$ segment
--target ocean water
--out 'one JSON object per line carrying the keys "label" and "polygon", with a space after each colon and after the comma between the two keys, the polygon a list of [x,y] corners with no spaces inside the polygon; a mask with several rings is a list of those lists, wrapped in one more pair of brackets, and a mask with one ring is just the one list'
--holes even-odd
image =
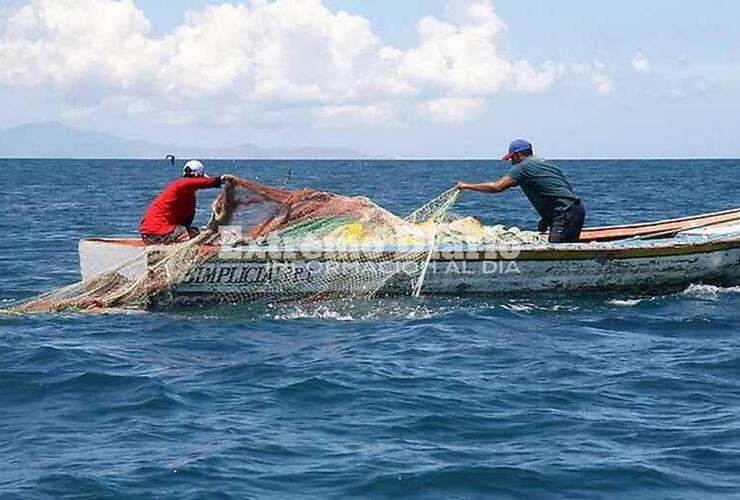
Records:
{"label": "ocean water", "polygon": [[[318,304],[260,304],[139,314],[0,316],[0,498],[560,498],[724,498],[740,496],[740,286],[725,288],[696,285],[664,296],[596,295],[513,298],[488,296],[397,298]],[[77,240],[84,236],[133,234],[148,202],[178,171],[162,161],[0,160],[4,180],[0,192],[0,300],[6,302],[78,280]],[[740,206],[740,161],[560,161],[588,206],[588,225],[626,223],[695,214]],[[490,180],[505,171],[502,162],[208,161],[212,173],[231,172],[269,183],[365,195],[403,215],[458,181]],[[537,218],[520,191],[495,196],[465,193],[457,210],[496,223],[535,227]],[[205,221],[212,192],[201,195],[199,220]]]}

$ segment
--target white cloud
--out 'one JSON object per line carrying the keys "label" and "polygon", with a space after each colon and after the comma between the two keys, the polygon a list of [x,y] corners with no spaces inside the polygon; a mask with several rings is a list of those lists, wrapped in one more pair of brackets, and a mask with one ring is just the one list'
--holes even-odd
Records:
{"label": "white cloud", "polygon": [[612,79],[607,75],[603,73],[594,73],[591,78],[592,78],[592,82],[598,93],[602,95],[606,95],[611,94],[614,90],[614,83]]}
{"label": "white cloud", "polygon": [[464,122],[481,114],[485,108],[485,100],[478,98],[443,98],[421,103],[418,106],[418,112],[422,116],[437,122],[452,123]]}
{"label": "white cloud", "polygon": [[330,125],[341,125],[349,123],[354,123],[376,125],[393,126],[398,124],[399,120],[394,105],[387,103],[380,103],[369,105],[356,105],[352,104],[335,106],[333,105],[324,106],[317,109],[316,116],[321,124]]}
{"label": "white cloud", "polygon": [[157,44],[147,36],[150,29],[149,22],[130,0],[117,2],[96,0],[38,0],[17,10],[6,19],[0,50],[0,80],[6,83],[34,86],[48,83],[59,86],[84,82],[93,83],[97,86],[111,85],[124,89],[133,87],[143,77],[154,70],[161,60]]}
{"label": "white cloud", "polygon": [[579,64],[573,65],[570,69],[573,73],[581,78],[584,78],[591,84],[598,94],[603,95],[611,94],[615,89],[615,85],[613,79],[608,73],[604,64],[599,62],[588,64]]}
{"label": "white cloud", "polygon": [[[564,76],[563,66],[550,62],[539,68],[526,61],[511,59],[501,48],[506,25],[496,13],[490,0],[451,0],[445,20],[429,16],[418,22],[419,45],[404,51],[385,44],[372,30],[367,18],[329,10],[318,0],[254,0],[248,4],[221,3],[188,13],[185,22],[166,36],[152,36],[149,21],[131,0],[31,0],[23,7],[15,10],[5,19],[0,36],[0,84],[50,88],[67,104],[69,116],[93,116],[96,112],[115,113],[125,116],[146,116],[161,122],[258,123],[275,120],[274,116],[309,117],[321,123],[346,120],[380,124],[397,119],[400,110],[415,106],[420,114],[434,120],[460,123],[485,110],[485,98],[500,91],[545,92]],[[590,78],[599,93],[610,93],[614,86],[606,74],[592,67]]]}
{"label": "white cloud", "polygon": [[545,63],[540,71],[535,70],[530,64],[525,61],[520,61],[514,64],[514,87],[520,91],[531,92],[543,92],[549,89],[559,80],[565,75],[565,66],[550,62]]}
{"label": "white cloud", "polygon": [[631,63],[634,70],[640,73],[646,74],[652,72],[652,62],[647,56],[642,53],[636,54]]}
{"label": "white cloud", "polygon": [[472,2],[460,2],[448,5],[448,15],[456,20],[458,24],[429,17],[422,19],[418,25],[420,44],[403,54],[400,70],[403,77],[410,81],[433,87],[458,96],[481,96],[495,93],[505,87],[514,88],[532,92],[546,90],[554,81],[551,71],[537,72],[528,62],[508,60],[498,49],[500,38],[506,26],[496,14],[491,3],[486,0],[477,0]]}

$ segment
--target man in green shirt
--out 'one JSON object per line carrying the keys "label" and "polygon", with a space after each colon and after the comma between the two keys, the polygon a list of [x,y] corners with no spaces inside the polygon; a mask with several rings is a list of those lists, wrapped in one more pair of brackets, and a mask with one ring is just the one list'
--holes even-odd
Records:
{"label": "man in green shirt", "polygon": [[565,243],[578,241],[585,219],[585,206],[559,168],[533,155],[533,146],[527,141],[519,139],[512,142],[508,153],[502,159],[511,161],[512,165],[505,176],[496,181],[475,184],[457,183],[457,189],[470,190],[488,193],[499,193],[519,185],[540,216],[539,232],[549,231],[549,243]]}

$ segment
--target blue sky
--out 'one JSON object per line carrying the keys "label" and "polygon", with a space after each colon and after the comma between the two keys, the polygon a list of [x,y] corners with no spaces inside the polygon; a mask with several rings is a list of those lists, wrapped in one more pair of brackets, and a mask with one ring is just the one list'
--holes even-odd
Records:
{"label": "blue sky", "polygon": [[[542,155],[556,157],[645,157],[740,156],[736,130],[740,99],[740,3],[729,0],[624,2],[516,0],[323,0],[290,0],[243,2],[249,9],[229,10],[220,1],[190,0],[171,2],[136,0],[119,9],[114,0],[12,0],[4,8],[26,8],[25,17],[14,9],[2,29],[0,45],[0,117],[7,126],[32,121],[59,120],[72,125],[157,141],[221,145],[251,142],[266,146],[344,146],[379,155],[407,157],[489,157],[498,156],[510,138],[530,138]],[[101,48],[99,55],[64,32],[89,33],[89,45]],[[423,18],[433,18],[424,40],[417,29]]]}

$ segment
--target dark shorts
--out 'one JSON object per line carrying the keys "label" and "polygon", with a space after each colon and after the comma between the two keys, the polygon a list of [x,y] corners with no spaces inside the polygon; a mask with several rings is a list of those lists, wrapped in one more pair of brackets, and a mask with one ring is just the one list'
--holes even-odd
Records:
{"label": "dark shorts", "polygon": [[579,200],[574,203],[560,213],[555,216],[550,227],[548,242],[552,243],[564,243],[577,242],[584,224],[586,212],[583,202]]}
{"label": "dark shorts", "polygon": [[187,228],[183,226],[178,226],[170,233],[161,235],[141,233],[141,238],[144,243],[148,245],[167,245],[179,242],[184,241],[197,235],[198,234],[198,230],[194,228]]}

